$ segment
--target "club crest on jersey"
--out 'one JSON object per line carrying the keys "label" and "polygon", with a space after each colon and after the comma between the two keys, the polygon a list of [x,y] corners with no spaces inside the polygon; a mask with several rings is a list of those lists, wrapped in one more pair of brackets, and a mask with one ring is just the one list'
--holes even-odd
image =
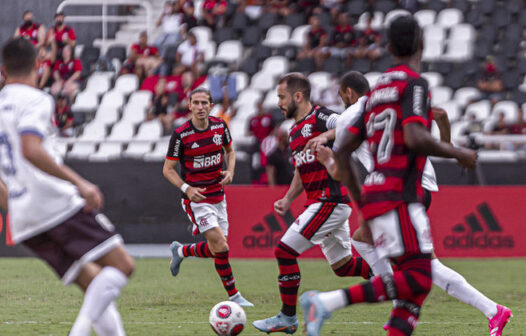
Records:
{"label": "club crest on jersey", "polygon": [[213,142],[217,145],[221,145],[222,141],[222,136],[219,134],[215,134],[213,137]]}
{"label": "club crest on jersey", "polygon": [[312,136],[312,124],[305,124],[301,130],[301,133],[303,137],[307,138]]}

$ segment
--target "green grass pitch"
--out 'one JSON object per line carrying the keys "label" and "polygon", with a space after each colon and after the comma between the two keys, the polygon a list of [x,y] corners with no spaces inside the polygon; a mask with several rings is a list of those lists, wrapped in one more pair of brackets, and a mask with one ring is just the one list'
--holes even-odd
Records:
{"label": "green grass pitch", "polygon": [[[181,272],[177,278],[170,276],[168,259],[137,259],[136,272],[118,302],[128,335],[213,335],[208,323],[209,309],[216,303],[227,299],[211,260],[185,260],[181,267]],[[82,296],[76,287],[63,287],[52,272],[41,262],[35,259],[0,259],[0,335],[66,335],[79,309]],[[464,275],[472,284],[491,298],[512,308],[515,316],[505,330],[504,335],[526,335],[526,322],[523,317],[526,312],[526,263],[525,259],[505,260],[445,260],[444,263]],[[276,314],[280,307],[277,279],[277,266],[274,260],[238,260],[231,261],[238,288],[245,297],[255,304],[255,308],[247,308],[247,325],[242,335],[263,335],[251,326],[252,321]],[[487,321],[482,314],[473,308],[450,297],[435,286],[425,305],[415,335],[488,335]],[[336,312],[323,329],[323,335],[385,335],[381,328],[388,316],[391,303],[355,306]],[[311,289],[327,290],[346,287],[361,280],[354,278],[337,278],[324,260],[300,260],[302,279],[300,292]],[[297,334],[301,336],[302,326]]]}

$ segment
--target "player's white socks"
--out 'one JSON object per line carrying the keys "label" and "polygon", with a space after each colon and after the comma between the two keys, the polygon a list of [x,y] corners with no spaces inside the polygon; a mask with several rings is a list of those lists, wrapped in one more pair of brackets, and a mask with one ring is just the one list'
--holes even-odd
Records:
{"label": "player's white socks", "polygon": [[389,261],[384,258],[379,258],[374,247],[368,243],[356,241],[351,239],[351,243],[364,260],[368,263],[372,270],[375,275],[389,274],[393,274],[393,271]]}
{"label": "player's white socks", "polygon": [[184,258],[183,249],[184,246],[180,246],[177,250],[177,253],[180,258]]}
{"label": "player's white socks", "polygon": [[117,309],[115,302],[112,302],[106,309],[97,321],[93,324],[93,328],[98,336],[126,336],[122,321],[121,317]]}
{"label": "player's white socks", "polygon": [[480,311],[490,320],[497,312],[497,304],[485,296],[467,282],[463,276],[450,268],[444,265],[437,259],[433,259],[431,262],[431,266],[433,283],[455,298],[474,307]]}
{"label": "player's white socks", "polygon": [[344,290],[341,289],[327,292],[321,292],[317,295],[320,301],[327,310],[327,311],[332,312],[345,307],[348,305],[347,298]]}
{"label": "player's white socks", "polygon": [[86,291],[81,309],[73,326],[70,332],[70,336],[90,336],[92,323],[98,320],[109,305],[113,301],[120,295],[121,289],[128,283],[128,277],[119,270],[110,266],[106,266],[101,271],[91,282]]}

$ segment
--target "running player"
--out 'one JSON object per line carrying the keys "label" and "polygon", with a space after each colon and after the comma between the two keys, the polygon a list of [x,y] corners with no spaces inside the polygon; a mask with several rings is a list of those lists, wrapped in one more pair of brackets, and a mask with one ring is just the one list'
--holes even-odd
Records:
{"label": "running player", "polygon": [[[367,94],[368,100],[348,129],[350,134],[336,153],[337,161],[343,171],[342,177],[367,224],[363,224],[362,228],[371,232],[379,259],[390,258],[397,266],[397,272],[374,277],[369,281],[346,289],[326,293],[306,292],[301,299],[308,335],[318,335],[324,320],[330,316],[330,312],[352,304],[399,299],[392,311],[388,327],[388,335],[410,335],[415,327],[422,305],[432,286],[431,271],[431,256],[433,248],[428,219],[423,205],[424,193],[422,186],[422,177],[427,155],[454,158],[464,167],[473,168],[476,161],[476,153],[468,149],[454,147],[448,144],[436,141],[429,132],[432,115],[426,81],[413,69],[419,70],[423,45],[421,31],[415,19],[410,16],[402,16],[393,20],[388,33],[389,48],[395,59],[395,66],[384,73],[375,88]],[[355,170],[349,168],[349,156],[364,140],[368,141],[374,161],[374,171],[366,177],[362,191]]]}
{"label": "running player", "polygon": [[31,250],[34,254],[48,263],[62,279],[64,284],[76,283],[85,293],[83,303],[69,336],[91,335],[92,326],[99,335],[124,335],[121,318],[114,303],[134,269],[134,262],[124,249],[122,239],[115,231],[110,221],[102,214],[97,212],[103,205],[103,198],[98,188],[61,163],[60,157],[52,150],[57,131],[53,121],[53,97],[35,88],[37,84],[36,50],[30,42],[22,37],[7,41],[2,50],[2,72],[7,75],[6,85],[0,92],[0,144],[2,156],[0,175],[7,188],[0,191],[7,192],[12,238],[16,243],[21,243]]}
{"label": "running player", "polygon": [[280,79],[278,88],[279,106],[286,118],[294,118],[296,122],[290,130],[290,142],[295,168],[295,173],[289,189],[284,197],[274,203],[274,209],[279,214],[284,214],[289,208],[291,203],[305,190],[307,194],[306,209],[286,231],[275,250],[279,271],[278,281],[282,303],[282,309],[278,315],[253,322],[254,327],[263,332],[284,332],[292,335],[297,329],[298,324],[296,315],[297,293],[299,288],[301,277],[297,259],[301,254],[315,245],[320,245],[323,252],[333,271],[339,276],[361,276],[367,279],[370,274],[370,267],[360,258],[352,257],[348,219],[351,212],[350,199],[344,186],[330,178],[325,167],[318,162],[314,153],[309,150],[304,151],[304,147],[309,140],[326,131],[337,121],[338,114],[321,106],[313,106],[310,101],[310,83],[302,74],[290,73]]}
{"label": "running player", "polygon": [[[172,135],[163,169],[163,174],[171,183],[182,191],[182,205],[193,225],[194,236],[201,232],[207,241],[189,245],[183,245],[175,240],[171,245],[172,257],[170,267],[173,277],[178,275],[181,262],[187,257],[214,258],[215,267],[229,296],[229,300],[244,306],[254,306],[246,300],[236,288],[232,271],[229,261],[229,247],[227,243],[228,227],[228,219],[223,186],[232,182],[235,165],[235,154],[229,129],[222,119],[208,116],[212,107],[211,94],[206,88],[196,88],[190,94],[189,107],[193,117],[174,131]],[[175,170],[179,162],[181,162],[181,176]],[[223,171],[223,157],[226,158],[227,170]]]}
{"label": "running player", "polygon": [[[489,330],[502,330],[507,322],[506,316],[509,309],[494,302],[469,284],[463,276],[440,262],[433,252],[431,264],[433,283],[450,295],[463,302],[471,305],[483,313],[489,319]],[[362,95],[369,91],[366,78],[358,72],[352,71],[343,76],[341,80],[340,96],[345,103],[347,108],[342,114],[338,121],[333,149],[335,151],[345,135],[345,126],[360,112],[360,101],[366,97]],[[375,275],[380,275],[393,272],[387,260],[378,260],[373,244],[369,244],[370,237],[365,237],[359,228],[353,236],[352,243],[355,248],[371,267]],[[435,172],[429,159],[427,159],[422,178],[422,185],[425,194],[424,203],[427,211],[431,203],[431,193],[438,191]],[[334,162],[332,151],[326,147],[320,146],[318,141],[316,150],[319,161],[324,164],[333,178],[339,180],[338,166]],[[450,126],[446,111],[438,108],[433,108],[433,117],[439,128],[441,141],[450,143]],[[353,154],[354,158],[358,159],[367,170],[371,172],[370,165],[372,158],[367,148],[363,149],[365,142]]]}

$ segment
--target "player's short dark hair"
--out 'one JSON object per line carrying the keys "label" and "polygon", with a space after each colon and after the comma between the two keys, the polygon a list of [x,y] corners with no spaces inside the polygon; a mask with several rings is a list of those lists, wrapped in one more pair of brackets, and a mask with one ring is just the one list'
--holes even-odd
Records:
{"label": "player's short dark hair", "polygon": [[358,95],[362,96],[370,90],[369,84],[367,80],[364,75],[357,71],[349,71],[343,75],[340,81],[340,87],[344,90],[350,88],[355,91]]}
{"label": "player's short dark hair", "polygon": [[34,68],[36,61],[37,53],[36,49],[31,42],[24,38],[20,37],[12,39],[5,43],[2,49],[2,61],[7,75],[18,76],[29,75]]}
{"label": "player's short dark hair", "polygon": [[203,93],[207,94],[209,98],[209,102],[212,103],[212,96],[210,90],[207,89],[203,87],[198,87],[191,91],[189,100],[191,101],[194,94],[199,93]]}
{"label": "player's short dark hair", "polygon": [[65,16],[64,12],[60,11],[62,12],[57,12],[54,17],[56,18],[56,17],[60,16],[64,16],[65,18]]}
{"label": "player's short dark hair", "polygon": [[24,17],[28,14],[32,14],[34,13],[30,10],[26,10],[23,12],[23,16],[21,17]]}
{"label": "player's short dark hair", "polygon": [[302,74],[298,72],[293,72],[286,74],[280,78],[278,84],[282,84],[285,83],[290,94],[292,95],[297,92],[301,92],[304,96],[306,100],[310,100],[311,88],[310,82],[307,77]]}
{"label": "player's short dark hair", "polygon": [[420,26],[414,17],[410,15],[400,15],[391,22],[388,32],[388,39],[393,55],[399,57],[410,56],[416,53],[421,42],[422,33]]}

